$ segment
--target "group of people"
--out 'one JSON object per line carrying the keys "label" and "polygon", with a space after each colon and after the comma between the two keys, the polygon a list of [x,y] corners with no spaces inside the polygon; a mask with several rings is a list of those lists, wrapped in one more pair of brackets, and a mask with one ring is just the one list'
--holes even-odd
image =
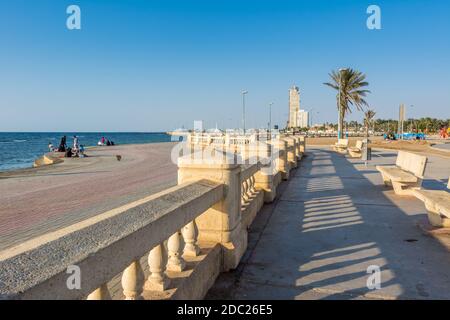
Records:
{"label": "group of people", "polygon": [[79,139],[75,134],[73,137],[73,146],[68,148],[67,144],[67,140],[66,135],[62,137],[59,145],[56,149],[50,141],[48,146],[50,152],[63,152],[65,153],[65,157],[73,157],[73,156],[82,158],[85,157],[84,150],[84,146],[80,144],[79,143]]}
{"label": "group of people", "polygon": [[388,134],[387,132],[384,136],[385,141],[386,140],[390,140],[392,141],[397,140],[396,137],[396,135],[394,133],[390,132]]}
{"label": "group of people", "polygon": [[439,132],[440,138],[445,139],[449,138],[450,134],[450,127],[446,128],[448,127],[442,126]]}
{"label": "group of people", "polygon": [[[73,142],[72,147],[67,147],[67,138],[65,135],[61,138],[58,148],[54,147],[50,141],[48,147],[50,152],[63,152],[65,155],[65,157],[78,157],[82,158],[86,156],[84,153],[85,147],[79,143],[79,139],[75,134],[73,137]],[[108,139],[103,136],[99,142],[98,140],[98,146],[113,146],[115,145],[114,141]]]}
{"label": "group of people", "polygon": [[115,146],[114,141],[108,139],[104,137],[102,137],[100,141],[98,143],[99,146]]}
{"label": "group of people", "polygon": [[384,140],[388,140],[393,141],[400,139],[401,140],[424,140],[426,139],[426,135],[424,133],[420,133],[414,132],[416,133],[410,133],[396,134],[392,132],[390,132],[385,134],[384,135]]}

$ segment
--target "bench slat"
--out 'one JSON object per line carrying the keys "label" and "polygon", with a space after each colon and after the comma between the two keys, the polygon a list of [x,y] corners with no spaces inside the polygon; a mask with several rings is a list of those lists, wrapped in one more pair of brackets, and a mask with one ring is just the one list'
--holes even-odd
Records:
{"label": "bench slat", "polygon": [[416,176],[422,178],[424,174],[427,162],[427,157],[408,152],[403,151],[399,151],[396,163],[397,166],[404,170],[412,173]]}
{"label": "bench slat", "polygon": [[440,214],[444,215],[448,218],[450,218],[450,193],[442,190],[415,190],[414,195],[419,199],[424,202],[428,202],[432,204],[436,208]]}
{"label": "bench slat", "polygon": [[418,178],[413,174],[405,171],[397,167],[390,167],[376,166],[377,170],[381,172],[387,176],[393,181],[398,182],[413,183],[418,181]]}

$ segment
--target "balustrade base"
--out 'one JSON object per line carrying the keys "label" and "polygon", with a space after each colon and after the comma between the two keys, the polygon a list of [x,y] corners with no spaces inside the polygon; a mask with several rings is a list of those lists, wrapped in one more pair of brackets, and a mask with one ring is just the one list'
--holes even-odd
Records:
{"label": "balustrade base", "polygon": [[159,283],[147,280],[145,283],[144,288],[145,291],[159,291],[161,292],[167,290],[169,287],[169,281],[170,280],[166,279],[164,281]]}
{"label": "balustrade base", "polygon": [[166,271],[167,276],[170,281],[170,286],[164,291],[160,291],[144,290],[143,294],[144,300],[192,300],[203,299],[210,288],[211,288],[221,271],[222,255],[222,246],[218,244],[206,243],[200,243],[201,251],[197,257],[188,257],[184,256],[186,260],[186,268],[183,272]]}
{"label": "balustrade base", "polygon": [[196,257],[200,255],[200,249],[199,247],[195,247],[191,249],[189,249],[185,248],[184,251],[183,257]]}
{"label": "balustrade base", "polygon": [[187,265],[183,262],[180,262],[180,264],[174,265],[167,265],[167,270],[170,271],[176,272],[180,272],[184,270],[185,270],[186,266]]}

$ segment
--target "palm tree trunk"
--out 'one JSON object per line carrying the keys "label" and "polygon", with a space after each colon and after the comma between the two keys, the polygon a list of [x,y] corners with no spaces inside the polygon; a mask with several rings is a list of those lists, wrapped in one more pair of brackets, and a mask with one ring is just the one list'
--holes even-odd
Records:
{"label": "palm tree trunk", "polygon": [[339,130],[338,128],[339,134],[339,139],[343,139],[344,137],[344,111],[342,105],[339,112]]}

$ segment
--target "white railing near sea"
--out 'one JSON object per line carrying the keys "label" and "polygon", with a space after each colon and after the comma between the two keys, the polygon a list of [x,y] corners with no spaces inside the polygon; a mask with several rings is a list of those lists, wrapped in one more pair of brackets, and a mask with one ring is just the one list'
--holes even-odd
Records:
{"label": "white railing near sea", "polygon": [[0,253],[0,299],[196,299],[203,298],[220,273],[236,268],[247,247],[247,230],[264,204],[272,202],[276,198],[278,185],[289,178],[289,172],[296,167],[304,151],[304,138],[297,136],[281,136],[277,139],[261,142],[260,137],[255,135],[248,137],[205,136],[196,134],[189,137],[187,143],[204,147],[211,146],[219,154],[231,148],[242,162],[227,163],[224,157],[214,157],[203,163],[193,162],[191,155],[183,155],[178,160],[178,186],[166,190],[104,213],[71,226],[29,241]]}

